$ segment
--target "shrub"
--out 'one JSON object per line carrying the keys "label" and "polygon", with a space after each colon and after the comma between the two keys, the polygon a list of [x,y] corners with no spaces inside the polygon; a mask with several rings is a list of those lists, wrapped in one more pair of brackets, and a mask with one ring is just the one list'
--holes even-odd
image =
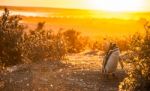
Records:
{"label": "shrub", "polygon": [[144,36],[142,36],[139,34],[134,35],[131,42],[131,50],[138,54],[138,56],[133,58],[133,60],[131,60],[132,66],[132,70],[130,70],[127,74],[129,75],[120,83],[119,87],[121,91],[149,91],[150,89],[150,31],[149,33],[150,27],[146,26],[147,28],[146,27],[146,32]]}
{"label": "shrub", "polygon": [[77,53],[82,51],[82,49],[83,51],[86,46],[87,44],[87,39],[79,34],[81,33],[79,32],[78,32],[72,29],[71,29],[69,30],[68,30],[64,32],[63,33],[64,40],[66,45],[67,52],[70,53]]}
{"label": "shrub", "polygon": [[62,34],[63,33],[59,32],[56,34],[55,34],[50,30],[43,30],[44,24],[45,23],[38,23],[38,25],[36,29],[34,30],[32,30],[28,33],[30,34],[25,34],[24,39],[22,46],[23,52],[23,56],[29,59],[34,62],[45,60],[58,60],[62,59],[65,55],[66,54]]}
{"label": "shrub", "polygon": [[1,15],[0,24],[0,62],[6,66],[14,65],[19,63],[23,61],[20,60],[22,59],[21,54],[21,49],[20,44],[22,40],[22,38],[24,27],[21,23],[19,23],[21,19],[19,16],[11,16],[9,15],[9,11],[6,7],[2,16]]}
{"label": "shrub", "polygon": [[7,66],[15,65],[19,63],[25,62],[26,63],[30,62],[34,62],[46,60],[60,60],[64,57],[66,53],[66,49],[63,37],[63,33],[59,32],[55,34],[50,30],[43,30],[43,29],[45,22],[39,22],[36,29],[35,30],[31,30],[29,33],[22,31],[26,28],[20,22],[21,18],[18,16],[10,16],[9,14],[9,10],[7,9],[5,9],[5,11],[1,18],[0,19],[0,64]]}

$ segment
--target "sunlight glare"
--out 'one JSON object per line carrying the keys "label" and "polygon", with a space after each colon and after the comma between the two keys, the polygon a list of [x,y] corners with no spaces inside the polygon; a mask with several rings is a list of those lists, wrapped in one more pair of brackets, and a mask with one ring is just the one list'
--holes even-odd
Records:
{"label": "sunlight glare", "polygon": [[114,12],[118,12],[133,11],[140,11],[141,10],[144,3],[143,0],[112,0],[114,1],[110,0],[88,0],[87,2],[91,9],[101,10],[105,11]]}

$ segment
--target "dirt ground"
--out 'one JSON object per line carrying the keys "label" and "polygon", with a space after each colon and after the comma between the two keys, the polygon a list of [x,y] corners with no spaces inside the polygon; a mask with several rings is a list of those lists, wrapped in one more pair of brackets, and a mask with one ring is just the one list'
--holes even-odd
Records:
{"label": "dirt ground", "polygon": [[47,61],[29,64],[24,64],[16,66],[15,65],[16,69],[14,70],[9,70],[14,68],[7,69],[4,73],[0,75],[0,91],[117,91],[119,82],[121,82],[125,76],[125,72],[118,65],[118,68],[116,72],[116,76],[115,78],[111,76],[108,79],[104,78],[101,72],[101,65],[102,59],[95,55],[91,55],[87,54],[86,55],[80,54],[73,54],[75,55],[70,55],[68,56],[68,60],[66,60],[59,62],[51,62]]}

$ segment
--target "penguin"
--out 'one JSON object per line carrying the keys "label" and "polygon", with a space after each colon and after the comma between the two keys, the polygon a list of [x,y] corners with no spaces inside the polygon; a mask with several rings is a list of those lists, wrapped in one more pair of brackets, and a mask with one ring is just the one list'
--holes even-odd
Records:
{"label": "penguin", "polygon": [[104,58],[103,60],[102,69],[102,73],[107,74],[112,73],[114,75],[115,72],[117,68],[118,62],[120,58],[119,55],[120,55],[120,51],[118,47],[117,48],[116,44],[112,44],[111,48]]}

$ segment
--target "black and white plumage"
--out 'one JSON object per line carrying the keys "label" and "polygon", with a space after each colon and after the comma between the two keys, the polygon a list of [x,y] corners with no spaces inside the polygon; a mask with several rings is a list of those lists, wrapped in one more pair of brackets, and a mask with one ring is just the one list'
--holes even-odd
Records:
{"label": "black and white plumage", "polygon": [[113,49],[109,51],[108,55],[106,55],[108,58],[105,57],[103,61],[103,63],[102,68],[103,66],[102,71],[104,73],[112,73],[116,71],[119,59],[119,57],[120,51],[118,47],[114,48]]}

